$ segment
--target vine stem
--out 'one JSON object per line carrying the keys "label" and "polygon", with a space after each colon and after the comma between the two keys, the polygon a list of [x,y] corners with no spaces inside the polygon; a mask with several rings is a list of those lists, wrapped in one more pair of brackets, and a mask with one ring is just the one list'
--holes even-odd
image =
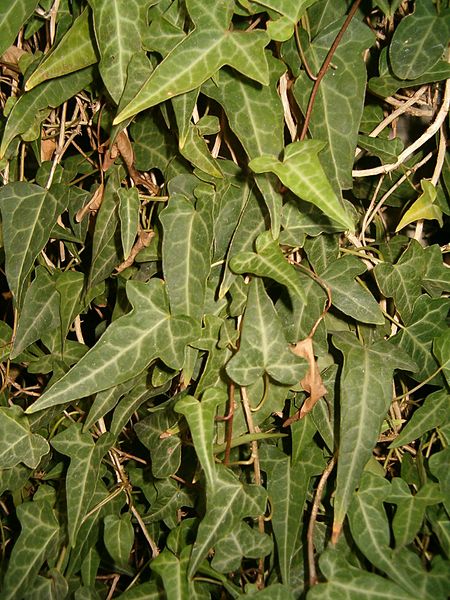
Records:
{"label": "vine stem", "polygon": [[358,9],[361,2],[361,0],[355,0],[342,26],[328,52],[314,82],[305,115],[305,118],[301,134],[299,140],[301,141],[305,139],[311,117],[312,111],[319,86],[328,69],[334,54],[353,17]]}
{"label": "vine stem", "polygon": [[307,539],[308,566],[309,570],[309,585],[311,587],[317,584],[318,580],[315,561],[314,530],[319,507],[322,497],[324,488],[329,477],[336,463],[336,456],[333,456],[323,472],[317,487],[311,511],[311,516],[308,524]]}

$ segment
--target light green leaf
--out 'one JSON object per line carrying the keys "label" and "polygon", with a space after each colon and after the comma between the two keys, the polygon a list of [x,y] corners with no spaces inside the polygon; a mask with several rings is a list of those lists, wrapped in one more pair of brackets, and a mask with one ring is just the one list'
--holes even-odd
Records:
{"label": "light green leaf", "polygon": [[0,57],[14,41],[17,36],[20,29],[33,13],[39,1],[40,0],[20,0],[12,2],[9,0],[0,0]]}
{"label": "light green leaf", "polygon": [[229,264],[231,269],[235,272],[240,274],[249,273],[254,274],[260,277],[268,277],[284,285],[305,302],[305,295],[299,278],[294,266],[289,263],[284,256],[277,241],[274,240],[271,233],[267,231],[260,234],[256,240],[256,253],[250,252],[242,252],[232,257]]}
{"label": "light green leaf", "polygon": [[395,75],[402,79],[414,79],[422,75],[440,59],[448,43],[448,24],[444,16],[438,17],[434,6],[431,0],[423,0],[415,3],[415,12],[402,19],[396,28],[389,49],[390,64]]}
{"label": "light green leaf", "polygon": [[180,145],[180,152],[182,156],[196,167],[208,174],[219,179],[223,177],[219,162],[212,157],[208,146],[197,127],[190,122],[186,132],[183,146]]}
{"label": "light green leaf", "polygon": [[12,360],[31,344],[37,340],[40,339],[41,335],[59,326],[60,322],[59,310],[60,304],[60,298],[55,285],[55,276],[52,277],[44,267],[37,266],[35,278],[25,294],[23,306],[18,323],[13,348],[11,352]]}
{"label": "light green leaf", "polygon": [[14,295],[15,301],[19,308],[22,304],[25,285],[35,260],[47,242],[51,231],[58,218],[66,206],[67,198],[59,194],[53,194],[51,189],[47,190],[39,186],[25,182],[16,182],[0,188],[0,209],[2,216],[2,221],[6,262],[6,274],[10,288]]}
{"label": "light green leaf", "polygon": [[434,219],[438,221],[440,226],[443,227],[442,211],[435,203],[437,193],[436,188],[430,181],[423,179],[421,181],[422,193],[419,197],[406,212],[403,216],[400,222],[396,228],[396,233],[411,223],[421,219],[432,220]]}
{"label": "light green leaf", "polygon": [[160,279],[151,279],[149,283],[134,281],[127,281],[127,294],[133,307],[131,312],[113,322],[93,348],[65,376],[49,389],[27,411],[33,412],[75,400],[124,382],[144,370],[158,356],[171,368],[178,369],[182,367],[185,345],[194,337],[193,324],[189,318],[182,316],[172,317],[169,311],[165,284]]}
{"label": "light green leaf", "polygon": [[313,203],[324,212],[326,216],[336,221],[345,228],[353,230],[355,226],[340,200],[333,190],[331,185],[325,174],[317,154],[324,148],[324,143],[317,140],[305,140],[289,144],[285,149],[283,163],[274,156],[264,155],[250,161],[249,166],[252,170],[258,173],[272,171],[278,176],[282,183],[288,187],[303,200]]}
{"label": "light green leaf", "polygon": [[388,410],[392,397],[392,377],[394,368],[409,370],[416,368],[413,362],[397,349],[391,348],[387,342],[382,340],[370,346],[363,346],[352,333],[342,332],[333,335],[333,343],[344,355],[344,363],[340,381],[341,403],[339,457],[337,471],[337,483],[335,496],[333,534],[336,538],[339,534],[354,490],[357,486],[363,470],[377,442],[383,420]]}
{"label": "light green leaf", "polygon": [[[431,352],[432,341],[447,330],[446,318],[450,304],[449,298],[431,298],[422,294],[417,300],[407,326],[390,339],[390,343],[404,350],[416,363],[419,368],[410,376],[415,380],[421,382],[429,377],[439,366],[437,361]],[[443,383],[442,376],[438,375],[432,382]]]}
{"label": "light green leaf", "polygon": [[211,205],[208,197],[200,197],[195,206],[184,196],[175,193],[170,199],[167,207],[161,212],[160,217],[164,232],[162,249],[163,261],[163,269],[167,285],[171,310],[174,315],[189,315],[199,326],[203,315],[203,308],[205,300],[206,281],[210,271],[211,259],[212,222]]}
{"label": "light green leaf", "polygon": [[17,516],[21,525],[21,532],[12,550],[2,588],[1,595],[2,600],[16,600],[22,598],[33,582],[58,536],[60,530],[59,524],[49,503],[45,501],[28,501],[16,507]]}
{"label": "light green leaf", "polygon": [[306,373],[307,366],[305,361],[296,356],[290,351],[279,320],[272,303],[266,293],[261,279],[255,278],[250,282],[246,309],[244,315],[240,346],[238,351],[228,363],[226,367],[227,374],[238,384],[246,386],[253,383],[265,373],[280,383],[291,384],[298,383]]}
{"label": "light green leaf", "polygon": [[103,434],[95,444],[90,433],[82,433],[82,424],[74,423],[65,430],[56,435],[51,441],[52,446],[60,453],[70,457],[70,463],[66,477],[66,495],[69,541],[72,547],[75,546],[78,533],[84,518],[91,506],[92,499],[100,472],[103,457],[114,442],[113,436],[108,432]]}
{"label": "light green leaf", "polygon": [[104,520],[104,530],[103,539],[107,550],[114,562],[115,566],[128,573],[132,573],[132,569],[130,569],[129,562],[130,555],[134,541],[134,529],[131,522],[130,513],[125,513],[121,515],[107,515]]}
{"label": "light green leaf", "polygon": [[128,258],[137,235],[139,226],[139,219],[140,203],[139,194],[137,188],[133,187],[134,188],[120,188],[117,190],[120,204],[119,211],[121,237],[123,254],[124,258]]}
{"label": "light green leaf", "polygon": [[264,445],[260,449],[261,468],[267,473],[268,489],[272,513],[271,521],[276,543],[276,549],[283,583],[289,585],[291,574],[291,565],[296,549],[297,536],[301,527],[303,512],[310,479],[313,475],[317,475],[322,472],[324,465],[322,453],[309,439],[310,445],[302,448],[302,461],[292,464],[290,457],[286,455],[274,446]]}
{"label": "light green leaf", "polygon": [[422,406],[415,410],[412,416],[409,420],[396,439],[390,444],[389,448],[398,448],[414,440],[419,438],[426,432],[450,422],[450,396],[446,390],[441,389],[427,396]]}
{"label": "light green leaf", "polygon": [[121,384],[109,388],[97,393],[85,421],[83,429],[85,433],[94,423],[105,415],[115,407],[121,396],[128,392],[136,382],[137,378],[133,378]]}
{"label": "light green leaf", "polygon": [[94,64],[97,62],[97,53],[92,37],[90,21],[90,11],[86,8],[74,22],[72,26],[62,39],[55,49],[48,54],[28,79],[25,85],[25,91],[29,91],[44,81],[72,73]]}
{"label": "light green leaf", "polygon": [[91,68],[87,68],[43,84],[38,88],[24,94],[17,100],[8,116],[0,148],[0,159],[4,156],[9,145],[13,139],[29,130],[37,118],[39,123],[45,119],[48,113],[43,111],[49,107],[54,108],[64,103],[65,101],[74,96],[91,82],[93,77],[93,72]]}
{"label": "light green leaf", "polygon": [[433,343],[433,352],[442,368],[445,378],[448,384],[450,384],[450,331],[447,329],[441,336],[436,338]]}
{"label": "light green leaf", "polygon": [[92,9],[96,41],[100,56],[99,70],[104,83],[112,99],[118,104],[125,86],[128,68],[132,55],[141,49],[140,35],[146,24],[146,17],[145,10],[149,4],[144,0],[118,0],[110,5],[100,0],[88,0]]}
{"label": "light green leaf", "polygon": [[164,592],[160,589],[155,581],[151,581],[140,584],[133,586],[129,588],[124,592],[120,596],[120,600],[166,600]]}
{"label": "light green leaf", "polygon": [[[366,67],[362,53],[373,44],[374,39],[373,34],[365,24],[354,18],[350,23],[332,58],[333,68],[329,68],[319,86],[312,111],[309,128],[313,138],[326,141],[327,145],[321,155],[321,161],[326,174],[336,194],[341,189],[351,188],[353,184],[351,174],[364,102],[366,82]],[[305,53],[306,59],[314,73],[318,73],[328,51],[342,25],[340,18],[318,33]],[[294,85],[294,94],[304,114],[314,85],[303,70]]]}
{"label": "light green leaf", "polygon": [[242,484],[232,472],[222,467],[217,469],[217,477],[214,488],[208,495],[206,513],[199,526],[196,540],[192,550],[189,567],[188,576],[192,577],[196,572],[201,562],[218,541],[226,537],[245,517],[255,517],[264,513],[267,496],[265,490],[261,486]]}
{"label": "light green leaf", "polygon": [[152,561],[152,568],[162,579],[166,594],[164,597],[168,600],[206,600],[210,595],[209,591],[201,589],[205,585],[200,582],[188,578],[187,571],[191,547],[187,546],[182,549],[180,556],[178,557],[169,550],[165,549]]}
{"label": "light green leaf", "polygon": [[422,284],[426,291],[433,297],[440,297],[442,292],[445,292],[450,289],[450,269],[445,266],[443,259],[443,254],[440,248],[436,243],[431,246],[429,246],[424,249],[425,256],[426,270],[424,274]]}
{"label": "light green leaf", "polygon": [[251,0],[251,4],[257,4],[275,11],[289,18],[292,23],[297,23],[309,7],[314,4],[318,0]]}
{"label": "light green leaf", "polygon": [[195,89],[212,76],[224,65],[229,65],[249,77],[265,85],[268,83],[268,68],[263,48],[269,43],[269,36],[263,31],[232,31],[228,30],[233,12],[234,0],[222,0],[207,6],[200,0],[188,0],[186,4],[191,18],[196,28],[174,48],[158,66],[132,101],[116,117],[114,125],[148,108],[175,96]]}
{"label": "light green leaf", "polygon": [[330,264],[324,272],[320,273],[321,278],[330,287],[333,305],[346,314],[361,322],[375,324],[379,325],[384,323],[384,317],[378,304],[370,292],[354,280],[356,276],[361,275],[366,269],[363,263],[357,258],[353,256],[344,256]]}
{"label": "light green leaf", "polygon": [[29,467],[35,469],[39,464],[42,457],[51,450],[46,439],[40,435],[32,433],[30,428],[28,419],[24,414],[22,409],[18,406],[11,406],[9,407],[0,407],[0,469],[9,469],[21,463],[23,463]]}
{"label": "light green leaf", "polygon": [[409,323],[412,315],[414,305],[421,292],[421,284],[423,273],[425,269],[425,256],[422,248],[417,241],[412,240],[395,265],[393,265],[387,262],[376,265],[374,272],[376,280],[381,291],[386,297],[393,297],[396,307],[406,325]]}

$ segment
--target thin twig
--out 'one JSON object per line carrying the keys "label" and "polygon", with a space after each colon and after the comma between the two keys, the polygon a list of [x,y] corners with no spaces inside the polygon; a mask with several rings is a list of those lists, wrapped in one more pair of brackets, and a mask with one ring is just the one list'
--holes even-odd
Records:
{"label": "thin twig", "polygon": [[317,77],[313,74],[306,59],[302,46],[301,41],[299,35],[297,22],[294,26],[294,34],[298,52],[302,62],[302,64],[308,76],[312,81],[316,81]]}
{"label": "thin twig", "polygon": [[318,580],[315,561],[314,530],[319,507],[322,497],[324,488],[329,477],[336,463],[336,457],[333,456],[322,474],[317,487],[311,511],[310,519],[308,524],[307,539],[308,566],[309,568],[309,585],[311,587],[318,583]]}
{"label": "thin twig", "polygon": [[355,0],[355,1],[334,41],[330,48],[320,69],[312,89],[305,115],[305,119],[300,137],[300,141],[304,140],[307,134],[308,129],[313,107],[320,83],[327,71],[333,56],[338,46],[352,19],[359,7],[361,0]]}

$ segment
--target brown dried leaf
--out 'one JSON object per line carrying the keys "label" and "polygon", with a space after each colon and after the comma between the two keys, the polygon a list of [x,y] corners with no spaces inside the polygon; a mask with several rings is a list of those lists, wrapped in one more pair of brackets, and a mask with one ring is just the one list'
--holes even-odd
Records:
{"label": "brown dried leaf", "polygon": [[304,390],[310,394],[303,404],[300,410],[294,415],[285,421],[282,425],[285,427],[302,418],[311,411],[317,401],[328,392],[323,383],[317,363],[314,356],[312,337],[307,338],[290,347],[291,351],[298,356],[304,358],[308,361],[309,367],[308,371],[305,376],[300,382]]}
{"label": "brown dried leaf", "polygon": [[133,264],[136,257],[139,252],[150,244],[151,240],[154,236],[154,231],[143,231],[141,230],[138,234],[138,238],[132,248],[129,256],[119,266],[115,267],[118,274]]}
{"label": "brown dried leaf", "polygon": [[104,185],[102,182],[94,193],[90,201],[82,208],[76,213],[75,218],[76,222],[81,222],[88,213],[93,213],[97,212],[100,207],[103,200],[104,190]]}
{"label": "brown dried leaf", "polygon": [[12,45],[2,54],[0,59],[2,62],[12,66],[18,66],[20,58],[25,54],[28,54],[24,50],[16,46]]}
{"label": "brown dried leaf", "polygon": [[41,144],[40,152],[42,161],[49,161],[51,160],[56,149],[57,145],[56,141],[53,139],[42,139]]}

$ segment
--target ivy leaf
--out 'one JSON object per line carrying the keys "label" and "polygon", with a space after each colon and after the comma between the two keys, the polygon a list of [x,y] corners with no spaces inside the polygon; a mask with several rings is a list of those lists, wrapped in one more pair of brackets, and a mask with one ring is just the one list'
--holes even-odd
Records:
{"label": "ivy leaf", "polygon": [[436,187],[428,180],[422,179],[421,181],[422,193],[419,197],[405,213],[400,222],[396,228],[396,233],[411,223],[421,219],[432,220],[434,219],[438,221],[440,226],[443,227],[442,210],[434,203],[436,199],[437,193]]}
{"label": "ivy leaf", "polygon": [[[373,34],[368,27],[357,19],[353,19],[333,55],[333,68],[329,68],[319,86],[311,115],[309,128],[313,137],[328,143],[321,155],[321,160],[325,172],[330,180],[335,191],[352,188],[352,168],[358,137],[358,131],[363,109],[367,75],[363,55],[364,50],[373,44]],[[306,59],[314,73],[318,72],[342,24],[340,18],[318,33],[305,53]],[[294,86],[294,94],[304,114],[314,84],[302,70]]]}
{"label": "ivy leaf", "polygon": [[104,520],[104,534],[103,539],[107,550],[114,562],[115,567],[128,574],[132,574],[133,572],[128,563],[134,540],[134,529],[131,522],[130,513],[125,513],[122,515],[107,515]]}
{"label": "ivy leaf", "polygon": [[92,38],[90,22],[90,11],[86,8],[74,22],[72,26],[64,36],[54,50],[48,54],[28,79],[25,85],[25,91],[29,91],[44,81],[72,73],[94,64],[97,62],[97,53]]}
{"label": "ivy leaf", "polygon": [[268,85],[268,68],[263,48],[269,43],[269,37],[265,31],[229,31],[229,27],[235,2],[231,0],[222,0],[206,7],[201,0],[188,0],[186,4],[195,28],[166,57],[157,67],[131,102],[119,113],[114,122],[114,125],[140,112],[172,97],[195,89],[212,76],[224,65],[228,65],[264,85]]}
{"label": "ivy leaf", "polygon": [[333,334],[333,344],[343,353],[344,361],[340,384],[341,395],[340,441],[336,491],[335,496],[333,534],[334,540],[338,537],[355,488],[358,484],[363,469],[370,457],[378,438],[383,420],[388,410],[392,397],[392,378],[394,369],[414,370],[416,364],[397,348],[393,350],[386,341],[382,340],[370,346],[361,345],[355,336],[347,331]]}
{"label": "ivy leaf", "polygon": [[16,182],[0,188],[0,209],[2,216],[2,220],[6,261],[6,274],[10,288],[13,292],[18,308],[22,305],[25,284],[32,268],[34,261],[47,242],[53,227],[59,216],[65,209],[67,200],[62,194],[53,194],[52,189],[48,190],[36,185],[25,182]]}
{"label": "ivy leaf", "polygon": [[450,270],[444,265],[442,252],[437,243],[424,249],[426,268],[423,279],[422,284],[426,291],[433,297],[440,297],[442,292],[444,292],[450,288]]}
{"label": "ivy leaf", "polygon": [[254,278],[249,286],[248,299],[243,321],[243,325],[239,350],[228,363],[226,367],[227,374],[239,385],[247,386],[253,383],[265,373],[280,383],[291,384],[298,383],[306,373],[308,363],[291,353],[282,330],[281,324],[271,301],[265,292],[263,282],[258,278]]}
{"label": "ivy leaf", "polygon": [[21,532],[12,550],[7,570],[2,587],[2,600],[16,600],[24,596],[42,566],[55,542],[60,531],[60,527],[53,510],[48,502],[44,500],[21,503],[16,507],[17,515],[21,525]]}
{"label": "ivy leaf", "polygon": [[299,142],[295,142],[286,146],[283,161],[279,161],[276,156],[263,155],[250,161],[249,166],[252,170],[258,173],[271,171],[277,175],[283,184],[303,200],[313,203],[324,212],[326,216],[334,220],[346,229],[354,230],[354,225],[342,203],[335,193],[321,165],[318,155],[320,151],[324,149],[325,144],[317,140],[306,140]]}
{"label": "ivy leaf", "polygon": [[415,4],[415,12],[402,19],[396,28],[389,49],[390,64],[395,75],[401,79],[415,79],[422,75],[440,59],[448,42],[448,24],[443,16],[439,18],[436,14],[436,10],[431,0],[424,0]]}
{"label": "ivy leaf", "polygon": [[174,315],[189,315],[199,326],[203,315],[203,309],[205,301],[206,283],[210,270],[211,261],[212,217],[210,199],[201,195],[195,206],[185,197],[179,194],[175,194],[170,197],[169,205],[160,214],[160,220],[164,231],[162,247],[163,268],[167,286],[171,310]]}
{"label": "ivy leaf", "polygon": [[12,3],[7,0],[0,1],[0,57],[14,41],[20,29],[33,13],[39,1],[40,0],[20,0]]}
{"label": "ivy leaf", "polygon": [[192,338],[194,334],[192,321],[184,316],[173,317],[169,312],[167,294],[164,283],[158,279],[153,279],[148,283],[128,280],[126,289],[129,300],[133,307],[131,312],[113,322],[94,347],[66,375],[43,394],[32,406],[27,409],[29,413],[72,401],[124,382],[142,371],[158,356],[171,368],[180,369],[183,363],[185,346]]}
{"label": "ivy leaf", "polygon": [[351,256],[344,256],[330,264],[320,275],[325,282],[331,289],[332,303],[341,311],[359,321],[379,325],[384,324],[384,317],[378,304],[369,291],[355,281],[355,277],[365,272],[366,268],[358,258]]}
{"label": "ivy leaf", "polygon": [[74,548],[80,527],[91,505],[92,499],[97,483],[104,454],[108,451],[114,441],[114,437],[108,432],[103,434],[95,444],[90,433],[82,433],[82,425],[75,423],[54,437],[51,442],[52,446],[60,453],[70,457],[70,463],[66,477],[66,491],[69,542]]}
{"label": "ivy leaf", "polygon": [[123,255],[125,259],[129,256],[139,229],[139,219],[140,203],[139,194],[136,187],[127,189],[119,188],[118,192],[120,203],[119,211],[121,238],[122,244]]}
{"label": "ivy leaf", "polygon": [[433,343],[433,352],[440,364],[446,380],[449,385],[450,383],[450,333],[448,329],[443,334],[435,339]]}
{"label": "ivy leaf", "polygon": [[60,297],[56,289],[55,280],[43,266],[37,266],[35,273],[35,278],[25,294],[23,306],[18,323],[11,355],[12,360],[31,344],[37,340],[45,333],[59,326],[60,322],[59,310],[60,306]]}
{"label": "ivy leaf", "polygon": [[140,35],[146,24],[145,16],[145,9],[149,3],[139,0],[119,0],[113,6],[109,6],[99,0],[89,0],[93,15],[95,35],[100,57],[99,70],[104,83],[112,99],[118,104],[126,83],[128,67],[133,54],[141,50]]}
{"label": "ivy leaf", "polygon": [[206,478],[207,484],[213,490],[216,479],[216,471],[213,450],[215,415],[218,406],[226,403],[227,398],[226,393],[220,390],[210,388],[204,392],[200,403],[196,398],[187,395],[177,402],[175,406],[175,411],[184,415],[188,423],[195,449]]}
{"label": "ivy leaf", "polygon": [[301,285],[301,282],[293,265],[289,264],[283,254],[277,241],[273,239],[271,232],[262,232],[256,240],[256,253],[250,252],[242,252],[232,257],[229,264],[231,269],[235,272],[240,274],[249,273],[263,277],[268,277],[284,285],[305,303],[305,294]]}
{"label": "ivy leaf", "polygon": [[273,546],[273,542],[269,536],[251,527],[242,521],[231,530],[228,535],[218,541],[215,547],[215,551],[211,566],[218,571],[222,573],[228,573],[239,568],[243,558],[252,558],[257,559],[268,555],[272,552]]}
{"label": "ivy leaf", "polygon": [[210,489],[207,499],[206,513],[199,526],[196,540],[192,550],[188,573],[189,578],[193,576],[210,549],[220,540],[224,538],[239,525],[242,519],[249,517],[255,517],[264,513],[267,496],[263,488],[255,485],[243,484],[236,478],[232,472],[224,468],[218,468],[217,478],[213,489]]}
{"label": "ivy leaf", "polygon": [[57,79],[47,82],[35,89],[22,95],[17,101],[9,113],[0,148],[0,158],[4,157],[9,145],[14,138],[28,131],[33,125],[37,119],[39,123],[44,120],[48,113],[43,114],[44,109],[53,108],[59,106],[89,85],[93,77],[93,72],[91,68],[87,68]]}
{"label": "ivy leaf", "polygon": [[50,451],[49,445],[46,439],[40,435],[32,433],[30,428],[28,419],[24,414],[22,409],[18,406],[12,406],[8,407],[0,407],[0,469],[9,469],[21,463],[23,463],[29,467],[34,469],[38,467],[42,457]]}
{"label": "ivy leaf", "polygon": [[272,525],[275,537],[277,554],[283,583],[289,585],[291,577],[291,565],[296,549],[297,536],[301,527],[301,516],[303,512],[310,480],[312,476],[320,474],[325,466],[320,450],[308,440],[309,444],[302,448],[302,460],[297,462],[293,463],[289,457],[275,447],[266,445],[262,446],[260,452],[261,468],[268,474],[268,492],[270,499],[272,511]]}
{"label": "ivy leaf", "polygon": [[309,7],[318,0],[251,0],[252,4],[257,4],[275,11],[282,15],[287,17],[292,23],[297,23]]}
{"label": "ivy leaf", "polygon": [[192,598],[189,587],[194,584],[190,582],[187,576],[187,570],[189,562],[190,547],[183,548],[180,559],[167,548],[152,561],[152,569],[159,574],[163,581],[165,591],[167,595],[167,600],[177,600],[183,598]]}
{"label": "ivy leaf", "polygon": [[421,283],[425,265],[423,249],[417,241],[412,240],[395,265],[386,262],[377,264],[373,272],[382,293],[387,297],[393,297],[397,309],[405,323],[409,322],[411,318],[414,305],[421,292]]}
{"label": "ivy leaf", "polygon": [[445,390],[441,389],[427,396],[422,406],[415,410],[414,413],[396,439],[390,444],[389,448],[398,448],[414,440],[418,439],[426,432],[450,422],[450,396]]}

